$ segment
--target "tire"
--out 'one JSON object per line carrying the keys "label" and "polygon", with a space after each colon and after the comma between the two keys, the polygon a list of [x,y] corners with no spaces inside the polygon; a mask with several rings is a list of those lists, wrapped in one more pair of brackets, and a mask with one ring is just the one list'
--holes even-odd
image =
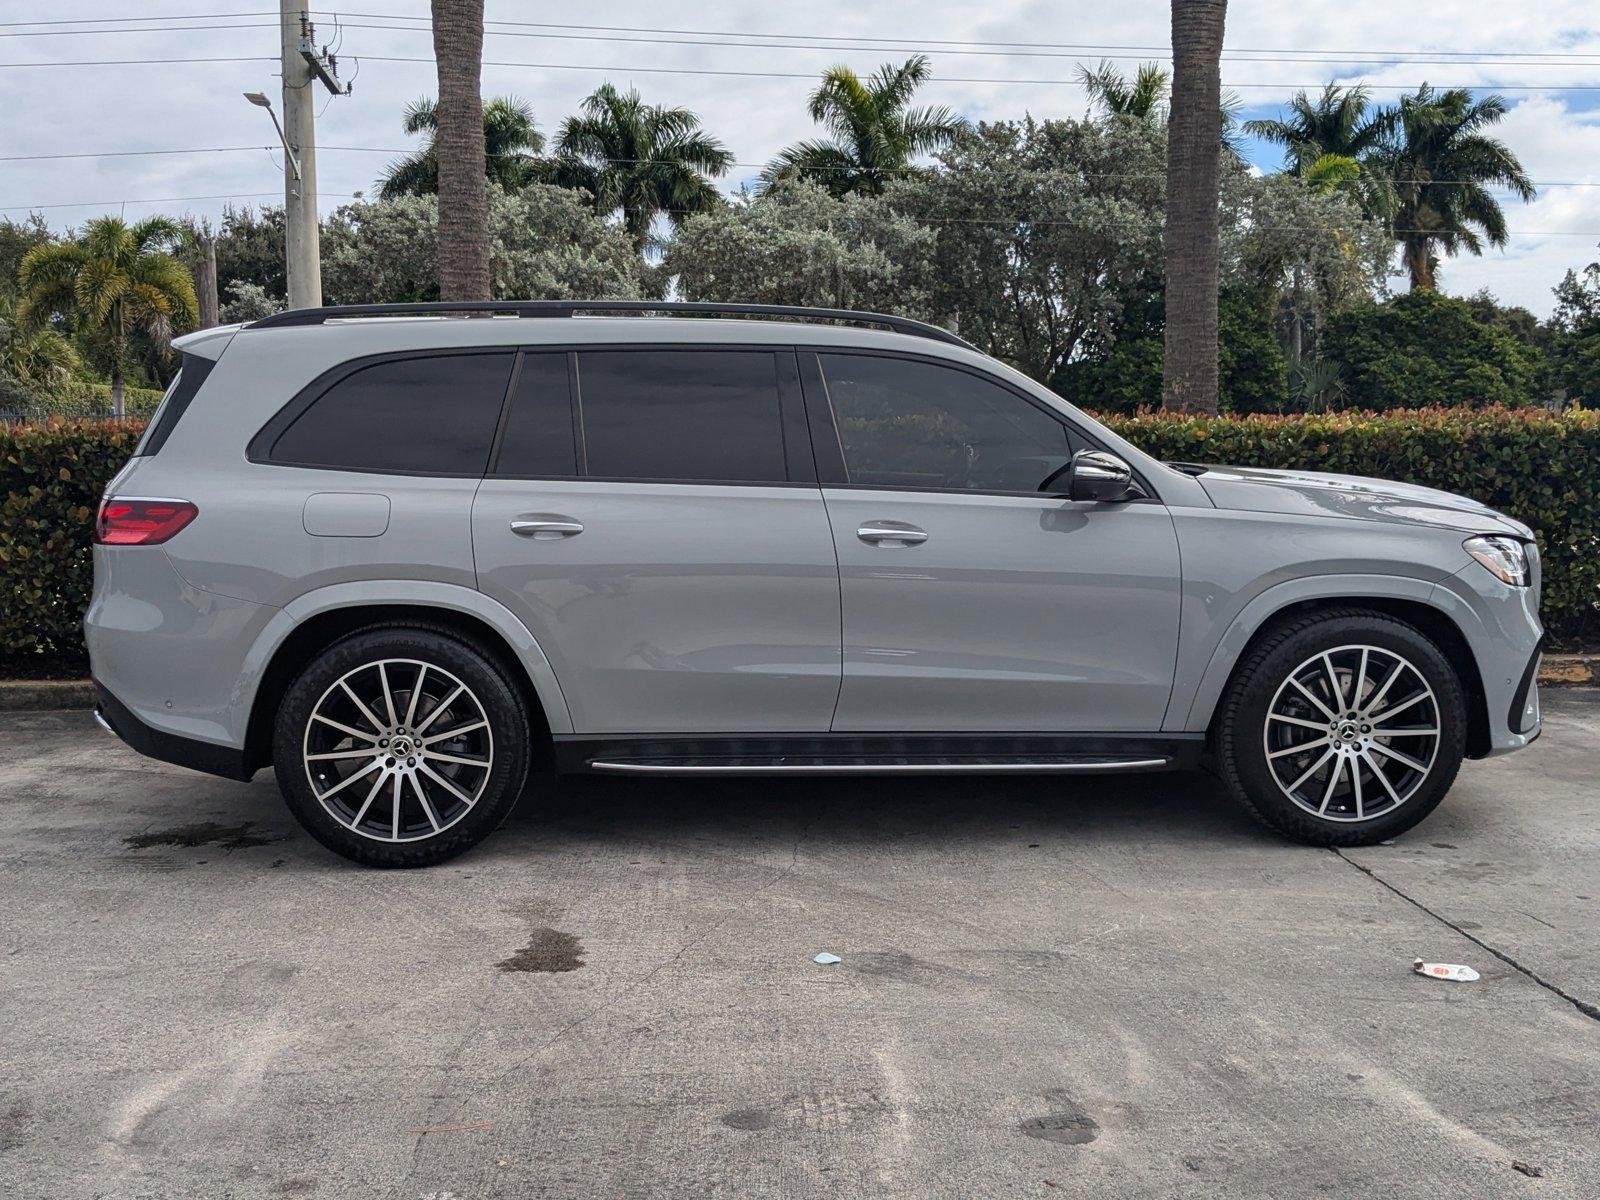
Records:
{"label": "tire", "polygon": [[1431,639],[1409,624],[1379,612],[1351,608],[1286,620],[1252,647],[1237,669],[1220,706],[1213,739],[1220,774],[1232,794],[1263,823],[1296,842],[1327,847],[1368,845],[1394,837],[1422,821],[1442,800],[1453,783],[1464,755],[1468,718],[1464,689],[1454,669]]}
{"label": "tire", "polygon": [[273,759],[279,786],[295,819],[320,843],[345,858],[373,867],[416,867],[442,863],[475,845],[501,824],[518,799],[528,775],[531,724],[521,691],[490,652],[454,632],[418,624],[368,627],[334,643],[307,665],[286,691],[274,722]]}

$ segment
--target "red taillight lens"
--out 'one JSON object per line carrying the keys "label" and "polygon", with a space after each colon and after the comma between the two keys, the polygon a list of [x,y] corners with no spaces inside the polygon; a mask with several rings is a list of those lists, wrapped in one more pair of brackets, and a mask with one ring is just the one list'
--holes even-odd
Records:
{"label": "red taillight lens", "polygon": [[111,497],[102,501],[96,521],[95,542],[106,545],[152,545],[165,542],[187,525],[199,513],[196,505],[184,500]]}

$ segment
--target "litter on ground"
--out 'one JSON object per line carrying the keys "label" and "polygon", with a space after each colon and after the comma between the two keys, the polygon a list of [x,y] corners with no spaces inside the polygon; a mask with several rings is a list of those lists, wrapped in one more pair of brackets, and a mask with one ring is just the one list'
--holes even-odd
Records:
{"label": "litter on ground", "polygon": [[813,961],[818,964],[827,965],[838,963],[842,961],[840,957],[828,952],[820,952],[814,957]]}
{"label": "litter on ground", "polygon": [[1461,982],[1475,981],[1480,979],[1479,973],[1471,967],[1459,964],[1431,963],[1424,962],[1420,957],[1413,962],[1413,972],[1432,978]]}

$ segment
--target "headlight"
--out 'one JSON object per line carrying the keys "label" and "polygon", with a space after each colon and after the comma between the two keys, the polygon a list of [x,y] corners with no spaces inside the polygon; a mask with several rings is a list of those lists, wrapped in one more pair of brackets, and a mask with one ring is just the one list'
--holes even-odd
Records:
{"label": "headlight", "polygon": [[1491,535],[1469,538],[1463,544],[1464,550],[1504,583],[1512,586],[1525,587],[1530,583],[1526,552],[1523,543],[1511,537]]}

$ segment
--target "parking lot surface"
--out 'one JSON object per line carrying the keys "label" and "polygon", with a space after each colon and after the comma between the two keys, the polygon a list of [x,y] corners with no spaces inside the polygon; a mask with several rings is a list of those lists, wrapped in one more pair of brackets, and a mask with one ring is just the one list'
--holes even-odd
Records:
{"label": "parking lot surface", "polygon": [[[1600,692],[1547,694],[1545,737],[1526,753],[1468,766],[1441,811],[1393,845],[1341,853],[1290,846],[1257,829],[1205,774],[1093,780],[569,782],[555,799],[530,797],[486,845],[445,867],[408,873],[362,870],[329,855],[291,823],[268,772],[241,786],[140,759],[75,712],[0,715],[0,1193],[21,1197],[1050,1196],[1341,1196],[1595,1197],[1600,1189]],[[1447,984],[1410,973],[1414,957],[1475,966],[1479,982]]]}

